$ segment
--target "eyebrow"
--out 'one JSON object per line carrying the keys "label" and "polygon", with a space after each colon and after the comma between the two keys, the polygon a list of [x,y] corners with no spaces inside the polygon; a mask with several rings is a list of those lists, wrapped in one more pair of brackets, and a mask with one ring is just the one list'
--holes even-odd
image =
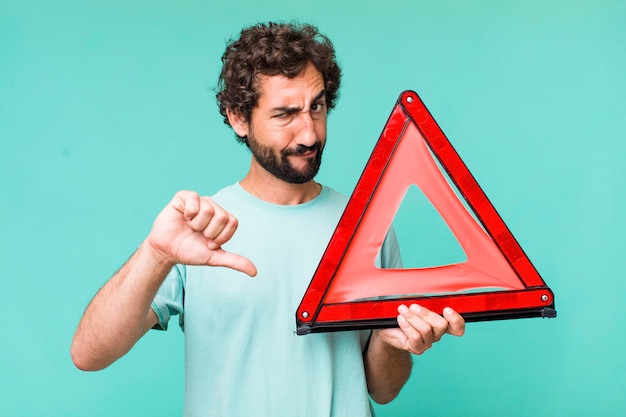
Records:
{"label": "eyebrow", "polygon": [[[281,107],[276,107],[271,109],[270,111],[272,114],[291,113],[295,113],[299,112],[303,109],[299,107],[285,106],[279,106]],[[326,92],[323,88],[314,98],[312,101],[314,103],[326,96]]]}

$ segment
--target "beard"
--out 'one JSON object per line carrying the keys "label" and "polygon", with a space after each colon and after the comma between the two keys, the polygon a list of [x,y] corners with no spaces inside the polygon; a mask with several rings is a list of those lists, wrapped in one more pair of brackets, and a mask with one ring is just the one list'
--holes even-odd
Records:
{"label": "beard", "polygon": [[[277,178],[289,183],[296,184],[302,184],[311,181],[318,173],[321,163],[323,145],[319,141],[309,147],[303,145],[299,145],[294,149],[284,149],[278,154],[271,147],[260,144],[251,133],[248,136],[247,144],[257,162],[267,171]],[[290,155],[300,155],[315,150],[316,154],[312,157],[306,159],[306,166],[300,170],[293,167],[288,158]]]}

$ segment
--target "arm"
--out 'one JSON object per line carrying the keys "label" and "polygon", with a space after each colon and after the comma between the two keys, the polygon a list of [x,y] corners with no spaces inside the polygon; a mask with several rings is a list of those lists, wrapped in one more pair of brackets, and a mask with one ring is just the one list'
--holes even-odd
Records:
{"label": "arm", "polygon": [[226,266],[246,273],[251,276],[256,275],[256,269],[249,260],[239,255],[223,251],[220,247],[232,237],[237,227],[237,220],[210,199],[188,191],[180,191],[158,216],[148,237],[126,263],[101,289],[88,306],[79,324],[72,343],[71,352],[72,359],[77,367],[83,370],[98,370],[106,367],[125,354],[145,332],[157,323],[157,318],[150,306],[159,287],[172,267],[178,263],[197,265]]}
{"label": "arm", "polygon": [[129,351],[138,339],[157,322],[156,316],[149,306],[161,283],[173,265],[160,257],[145,241],[125,264],[100,290],[88,306],[78,326],[71,348],[71,355],[75,365],[81,370],[98,370],[106,367]]}
{"label": "arm", "polygon": [[383,329],[374,330],[367,348],[364,354],[364,363],[368,390],[373,400],[381,404],[387,403],[395,398],[410,376],[412,365],[411,353],[420,355],[428,349],[446,333],[460,337],[464,332],[465,322],[461,316],[450,308],[445,308],[443,317],[417,305],[412,305],[408,308],[402,304],[398,309],[398,322],[399,328]]}

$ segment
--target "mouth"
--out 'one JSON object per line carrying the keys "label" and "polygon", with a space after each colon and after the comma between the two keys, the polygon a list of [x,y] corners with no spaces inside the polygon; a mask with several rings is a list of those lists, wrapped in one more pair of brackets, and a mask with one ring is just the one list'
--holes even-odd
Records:
{"label": "mouth", "polygon": [[307,158],[315,157],[321,148],[321,146],[318,142],[313,145],[308,147],[302,145],[298,145],[298,147],[287,154],[289,156],[294,156],[298,157]]}
{"label": "mouth", "polygon": [[293,156],[305,158],[309,158],[314,157],[317,153],[317,149],[307,151],[293,154],[291,155]]}

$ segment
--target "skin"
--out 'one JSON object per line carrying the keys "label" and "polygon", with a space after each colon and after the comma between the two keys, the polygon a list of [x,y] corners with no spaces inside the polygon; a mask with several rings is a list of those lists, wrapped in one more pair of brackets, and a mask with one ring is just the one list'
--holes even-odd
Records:
{"label": "skin", "polygon": [[[220,248],[236,233],[237,219],[210,199],[191,191],[179,191],[157,217],[148,236],[126,263],[100,290],[87,308],[78,326],[71,348],[71,354],[76,367],[85,370],[98,370],[106,367],[129,351],[139,338],[159,321],[150,305],[160,285],[174,264],[225,266],[255,277],[257,270],[250,260],[237,254],[225,252]],[[278,162],[283,153],[290,169],[302,172],[309,170],[313,159],[326,143],[327,112],[322,75],[310,64],[300,75],[291,79],[281,76],[261,76],[258,81],[259,99],[248,121],[240,114],[227,111],[230,124],[238,135],[248,137],[253,154],[261,149],[266,157],[274,156]],[[403,306],[398,309],[398,328],[374,330],[363,358],[369,394],[377,403],[386,403],[395,398],[411,373],[412,365],[411,354],[421,355],[446,333],[461,337],[466,324],[462,317],[447,307],[442,316],[417,305]],[[322,186],[312,179],[299,183],[288,182],[271,173],[253,155],[249,171],[240,183],[245,190],[259,198],[275,204],[292,205],[304,203],[316,197]],[[310,148],[319,143],[320,148],[296,154],[295,149]]]}
{"label": "skin", "polygon": [[193,265],[223,266],[238,270],[252,276],[256,276],[256,269],[250,260],[239,255],[222,251],[221,246],[231,238],[237,227],[237,220],[207,197],[201,197],[193,191],[179,191],[157,217],[150,233],[138,249],[123,266],[99,291],[88,306],[78,326],[72,342],[71,353],[74,364],[81,370],[91,371],[103,369],[125,354],[144,333],[159,322],[150,306],[156,292],[170,270],[177,263]]}
{"label": "skin", "polygon": [[[318,142],[323,146],[326,141],[326,117],[327,111],[325,99],[323,95],[324,83],[321,75],[313,66],[307,66],[302,74],[292,79],[280,76],[259,76],[259,97],[257,105],[253,110],[249,122],[240,114],[227,111],[230,124],[239,136],[253,137],[262,144],[273,148],[276,156],[286,149],[295,150],[299,145],[310,147]],[[256,159],[252,157],[249,171],[240,184],[246,191],[268,202],[284,205],[300,204],[310,200],[317,196],[321,190],[321,186],[312,180],[302,184],[294,184],[281,180],[263,168]],[[288,160],[292,167],[297,170],[305,169],[310,159],[315,156],[315,151],[300,155],[289,155]]]}

